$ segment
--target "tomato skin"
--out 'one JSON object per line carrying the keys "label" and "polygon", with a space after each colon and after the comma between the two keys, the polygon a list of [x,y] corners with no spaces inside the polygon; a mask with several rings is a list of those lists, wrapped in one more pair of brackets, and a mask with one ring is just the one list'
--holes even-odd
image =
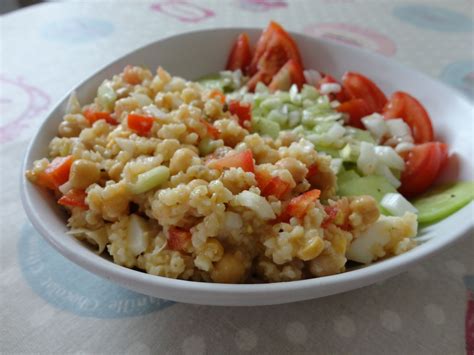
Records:
{"label": "tomato skin", "polygon": [[71,189],[64,195],[58,200],[58,204],[65,206],[74,207],[79,207],[84,209],[88,209],[88,206],[85,200],[87,195],[85,191],[80,189]]}
{"label": "tomato skin", "polygon": [[395,118],[402,118],[411,129],[415,143],[426,143],[434,140],[434,133],[431,121],[429,115],[421,103],[416,99],[410,95],[404,92],[398,91],[393,94],[384,109],[383,114],[386,119]]}
{"label": "tomato skin", "polygon": [[236,100],[232,100],[229,104],[229,112],[234,115],[238,116],[239,123],[242,127],[247,128],[245,123],[251,121],[252,116],[250,103],[244,103]]}
{"label": "tomato skin", "polygon": [[253,154],[251,150],[247,148],[247,150],[233,154],[227,155],[219,159],[215,159],[208,162],[208,166],[215,169],[222,170],[226,168],[236,167],[240,167],[245,171],[254,173],[255,169],[253,158]]}
{"label": "tomato skin", "polygon": [[129,114],[127,119],[128,127],[136,133],[141,136],[147,136],[150,132],[154,122],[154,118],[152,117],[135,114]]}
{"label": "tomato skin", "polygon": [[273,92],[279,90],[286,91],[284,90],[289,90],[292,84],[296,84],[300,90],[305,82],[303,70],[300,64],[291,58],[277,73],[273,78],[269,85],[269,89]]}
{"label": "tomato skin", "polygon": [[289,221],[290,217],[303,218],[306,213],[311,206],[320,198],[321,191],[317,189],[313,189],[306,192],[290,200],[290,201],[286,208],[280,217],[280,221]]}
{"label": "tomato skin", "polygon": [[371,112],[370,113],[376,112],[381,113],[387,103],[387,99],[384,93],[380,90],[376,84],[366,77],[361,74],[352,72],[347,72],[343,77],[343,85],[345,89],[351,98],[356,99],[360,99],[364,100],[367,104]]}
{"label": "tomato skin", "polygon": [[365,128],[361,120],[364,117],[371,114],[370,109],[366,102],[361,99],[352,99],[342,103],[335,109],[339,112],[349,114],[349,119],[348,124],[354,127],[363,129]]}
{"label": "tomato skin", "polygon": [[401,178],[401,186],[399,190],[405,197],[413,197],[424,192],[429,188],[439,175],[448,158],[448,149],[446,144],[438,142],[430,142],[418,145],[417,145],[406,155],[405,162],[405,169],[402,173]]}
{"label": "tomato skin", "polygon": [[172,250],[179,251],[184,251],[191,241],[192,234],[188,231],[177,227],[171,227],[168,229],[167,244],[168,248]]}
{"label": "tomato skin", "polygon": [[249,65],[251,61],[251,53],[249,39],[248,35],[245,33],[241,33],[237,38],[233,46],[227,62],[226,69],[233,71],[240,69],[245,74]]}

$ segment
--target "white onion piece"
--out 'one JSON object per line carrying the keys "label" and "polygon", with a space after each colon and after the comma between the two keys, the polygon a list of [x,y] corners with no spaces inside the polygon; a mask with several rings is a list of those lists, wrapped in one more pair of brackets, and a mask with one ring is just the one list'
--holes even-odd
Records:
{"label": "white onion piece", "polygon": [[405,197],[398,193],[387,193],[382,199],[380,203],[382,207],[384,207],[387,211],[393,215],[402,217],[406,212],[417,213],[418,211]]}
{"label": "white onion piece", "polygon": [[360,153],[357,162],[357,166],[360,171],[365,175],[370,175],[374,173],[377,166],[378,159],[374,149],[374,145],[363,141],[360,145]]}
{"label": "white onion piece", "polygon": [[375,153],[377,154],[379,161],[390,168],[398,170],[404,170],[405,166],[404,160],[402,159],[392,147],[386,146],[375,146]]}

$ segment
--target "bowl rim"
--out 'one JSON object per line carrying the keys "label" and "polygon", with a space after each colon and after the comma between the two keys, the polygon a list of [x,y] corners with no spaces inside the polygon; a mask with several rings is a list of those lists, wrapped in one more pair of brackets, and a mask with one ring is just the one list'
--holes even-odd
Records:
{"label": "bowl rim", "polygon": [[[235,32],[242,31],[263,31],[260,27],[213,27],[203,29],[186,31],[163,37],[132,50],[112,61],[102,66],[67,92],[49,111],[28,144],[21,167],[20,187],[21,199],[23,206],[30,221],[36,229],[50,245],[73,262],[91,272],[134,289],[139,289],[143,292],[150,294],[146,289],[147,285],[177,291],[197,291],[207,296],[225,295],[230,293],[242,296],[250,296],[261,293],[290,292],[310,290],[321,285],[341,289],[341,285],[346,285],[346,290],[358,288],[372,283],[375,275],[381,280],[395,275],[405,270],[412,265],[440,251],[446,246],[467,236],[474,228],[474,220],[460,226],[456,233],[446,238],[436,237],[405,253],[353,270],[329,276],[293,281],[256,284],[229,284],[198,282],[157,276],[118,265],[100,256],[95,257],[75,252],[75,248],[71,248],[61,242],[61,238],[57,238],[58,232],[50,230],[40,219],[35,209],[35,205],[28,193],[28,188],[34,188],[25,176],[25,172],[29,167],[28,163],[34,147],[42,135],[43,128],[47,125],[53,113],[70,95],[73,91],[121,60],[134,53],[161,42],[193,34],[203,34],[219,30]],[[321,43],[325,46],[337,47],[356,52],[369,57],[386,62],[390,65],[422,77],[430,84],[443,87],[466,104],[472,106],[464,94],[418,70],[375,52],[330,40],[292,31],[288,31],[298,43],[298,38],[304,38]],[[474,202],[471,202],[456,213],[471,211],[471,216],[474,211]],[[269,300],[266,304],[284,303],[288,301],[276,302]],[[327,295],[341,292],[336,290],[324,293]],[[311,296],[298,299],[311,299]]]}

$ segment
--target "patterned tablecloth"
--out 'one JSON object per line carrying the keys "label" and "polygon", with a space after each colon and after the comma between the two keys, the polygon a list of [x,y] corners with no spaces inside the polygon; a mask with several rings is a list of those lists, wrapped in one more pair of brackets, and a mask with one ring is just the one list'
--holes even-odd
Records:
{"label": "patterned tablecloth", "polygon": [[453,354],[474,353],[474,238],[462,241],[402,275],[362,289],[321,299],[279,306],[236,308],[197,306],[170,302],[138,294],[101,279],[71,263],[51,248],[30,225],[21,206],[19,195],[20,165],[27,143],[49,109],[75,84],[115,58],[159,38],[194,29],[224,26],[265,26],[271,18],[277,20],[288,29],[327,38],[376,51],[422,71],[457,88],[470,98],[474,99],[473,32],[473,0],[444,1],[280,0],[222,0],[85,1],[52,3],[34,6],[0,17],[0,89],[1,195],[0,352],[7,353],[202,354],[244,353],[269,354],[301,353],[344,354]]}

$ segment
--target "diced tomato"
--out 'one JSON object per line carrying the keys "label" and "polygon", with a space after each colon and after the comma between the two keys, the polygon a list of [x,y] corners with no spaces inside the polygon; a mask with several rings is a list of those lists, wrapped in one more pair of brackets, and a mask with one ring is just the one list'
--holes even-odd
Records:
{"label": "diced tomato", "polygon": [[221,91],[217,89],[212,89],[209,95],[210,98],[215,98],[219,100],[222,104],[224,104],[226,100],[225,96]]}
{"label": "diced tomato", "polygon": [[261,70],[275,74],[289,59],[293,59],[301,65],[301,57],[297,45],[288,33],[278,23],[271,21],[267,28],[263,32],[257,43],[256,49],[250,65],[249,72],[252,75]]}
{"label": "diced tomato", "polygon": [[290,184],[287,182],[278,177],[272,177],[270,181],[266,185],[262,190],[261,188],[261,194],[264,196],[274,196],[278,199],[281,199],[286,193],[290,191]]}
{"label": "diced tomato", "polygon": [[234,100],[229,103],[229,112],[234,115],[238,116],[239,123],[242,127],[247,128],[245,124],[246,122],[250,122],[252,117],[251,111],[252,111],[250,103],[245,103],[235,100]]}
{"label": "diced tomato", "polygon": [[329,95],[330,99],[332,100],[336,100],[340,102],[344,102],[350,99],[349,95],[343,86],[343,85],[338,82],[335,78],[330,75],[325,75],[317,84],[316,86],[318,90],[320,89],[323,84],[333,84],[335,83],[341,85],[341,91],[338,93],[334,93]]}
{"label": "diced tomato", "polygon": [[305,79],[301,65],[291,58],[277,73],[273,78],[269,86],[270,91],[282,90],[283,91],[289,90],[292,84],[296,84],[300,90],[305,82]]}
{"label": "diced tomato", "polygon": [[58,200],[58,204],[65,206],[74,207],[79,207],[84,209],[88,209],[88,206],[85,200],[87,195],[85,191],[80,189],[71,189],[64,195]]}
{"label": "diced tomato", "polygon": [[308,169],[308,171],[306,177],[308,179],[314,176],[318,173],[318,168],[317,164],[312,164]]}
{"label": "diced tomato", "polygon": [[349,114],[349,119],[348,124],[354,127],[364,129],[364,126],[361,121],[362,118],[372,113],[369,107],[366,102],[362,99],[352,99],[342,103],[335,109],[339,112]]}
{"label": "diced tomato", "polygon": [[422,193],[429,188],[439,175],[448,157],[448,150],[446,144],[438,142],[430,142],[418,145],[417,145],[410,151],[406,157],[405,164],[405,168],[401,176],[401,186],[399,190],[405,197],[412,197]]}
{"label": "diced tomato", "polygon": [[47,168],[42,172],[38,174],[37,180],[37,184],[52,190],[54,190],[68,181],[71,167],[73,160],[73,156],[69,156],[65,157],[58,157],[54,158],[52,162],[50,162]]}
{"label": "diced tomato", "polygon": [[337,216],[338,212],[338,208],[334,206],[325,206],[324,209],[326,213],[326,216],[321,225],[322,228],[327,228],[330,224],[334,222]]}
{"label": "diced tomato", "polygon": [[351,98],[356,98],[364,100],[369,107],[370,113],[376,112],[380,113],[383,109],[387,102],[387,99],[384,93],[380,90],[376,84],[366,77],[358,73],[351,72],[347,72],[343,77],[343,85],[345,89]]}
{"label": "diced tomato", "polygon": [[83,114],[87,120],[91,125],[95,122],[99,120],[103,119],[108,123],[113,125],[117,125],[119,123],[113,117],[111,113],[103,111],[94,111],[91,107],[84,109]]}
{"label": "diced tomato", "polygon": [[233,71],[239,69],[244,73],[246,73],[247,69],[250,64],[251,60],[251,54],[249,38],[246,33],[241,33],[237,38],[233,46],[227,62],[226,69]]}
{"label": "diced tomato", "polygon": [[385,107],[383,113],[384,117],[388,119],[393,118],[402,118],[411,129],[415,143],[426,143],[434,140],[434,132],[432,126],[431,120],[427,112],[421,103],[416,99],[407,93],[399,91],[394,93]]}
{"label": "diced tomato", "polygon": [[154,122],[154,118],[153,117],[145,116],[137,114],[129,114],[127,119],[128,127],[139,135],[142,136],[147,136],[150,132]]}
{"label": "diced tomato", "polygon": [[255,168],[252,151],[248,148],[247,150],[233,154],[227,155],[219,159],[212,160],[208,162],[208,166],[215,169],[222,170],[226,168],[239,167],[243,169],[244,171],[253,173],[255,170]]}
{"label": "diced tomato", "polygon": [[200,120],[207,130],[207,133],[214,139],[215,139],[219,138],[219,134],[220,134],[219,130],[213,125],[204,119],[202,117]]}
{"label": "diced tomato", "polygon": [[313,189],[302,194],[290,200],[290,201],[286,208],[280,217],[280,220],[284,221],[288,221],[291,217],[302,218],[304,217],[308,210],[320,197],[321,191],[317,189]]}
{"label": "diced tomato", "polygon": [[127,65],[124,69],[123,73],[123,77],[126,82],[132,85],[136,85],[141,83],[142,81],[138,72],[138,68],[131,65]]}
{"label": "diced tomato", "polygon": [[168,229],[167,244],[168,248],[172,250],[180,251],[184,251],[191,241],[191,234],[189,231],[176,227],[171,227]]}

